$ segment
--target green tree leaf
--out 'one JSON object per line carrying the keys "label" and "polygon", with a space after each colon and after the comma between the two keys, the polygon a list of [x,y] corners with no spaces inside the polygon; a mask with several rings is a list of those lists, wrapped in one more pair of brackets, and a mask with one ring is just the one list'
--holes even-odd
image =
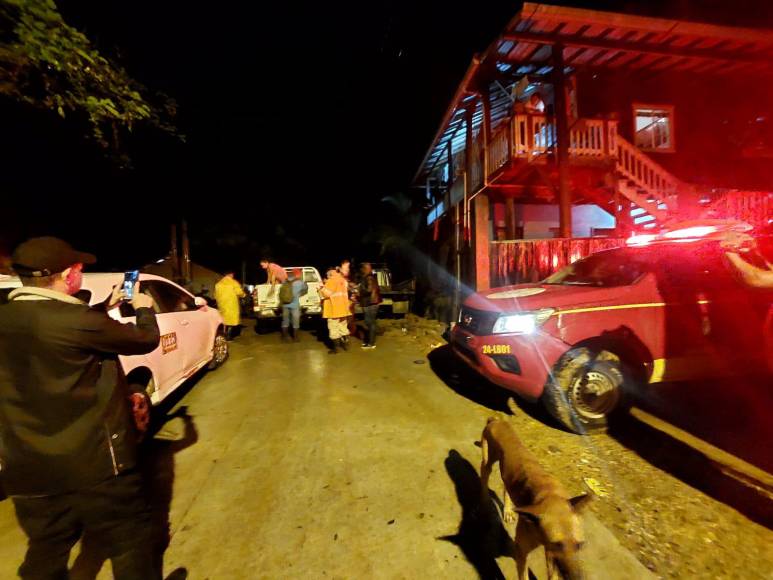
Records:
{"label": "green tree leaf", "polygon": [[[139,123],[145,123],[161,131],[181,138],[173,122],[176,105],[173,100],[163,97],[151,101],[145,87],[132,78],[124,69],[99,53],[85,35],[64,22],[53,0],[0,0],[0,83],[0,94],[15,100],[38,108],[52,110],[63,118],[69,112],[86,119],[90,126],[89,135],[103,147],[115,147],[121,130],[128,131]],[[112,137],[109,142],[104,136],[109,127]]]}

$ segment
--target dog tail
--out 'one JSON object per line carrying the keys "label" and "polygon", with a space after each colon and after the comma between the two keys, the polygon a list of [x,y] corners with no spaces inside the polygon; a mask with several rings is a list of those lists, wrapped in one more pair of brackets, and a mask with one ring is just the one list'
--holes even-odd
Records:
{"label": "dog tail", "polygon": [[507,400],[507,406],[509,410],[512,415],[517,415],[518,407],[518,406],[514,398],[510,397]]}

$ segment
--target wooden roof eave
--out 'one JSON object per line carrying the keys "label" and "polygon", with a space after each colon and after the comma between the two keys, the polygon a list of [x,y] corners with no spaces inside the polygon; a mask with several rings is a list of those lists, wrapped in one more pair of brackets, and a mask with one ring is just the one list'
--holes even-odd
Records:
{"label": "wooden roof eave", "polygon": [[418,185],[418,181],[424,172],[427,163],[435,149],[436,146],[442,138],[454,115],[459,105],[464,98],[470,94],[469,86],[476,73],[481,63],[481,59],[478,54],[474,55],[462,80],[457,89],[451,102],[444,115],[438,130],[419,167],[413,179],[413,183]]}
{"label": "wooden roof eave", "polygon": [[534,20],[541,18],[564,21],[568,23],[589,24],[618,28],[634,28],[642,31],[690,36],[717,37],[717,39],[749,42],[770,43],[770,31],[751,28],[704,23],[597,10],[525,2],[520,13],[511,22],[506,30],[512,30],[518,22],[525,19]]}
{"label": "wooden roof eave", "polygon": [[662,46],[652,43],[642,42],[620,41],[611,39],[587,37],[579,35],[544,34],[518,31],[505,33],[501,38],[505,40],[534,44],[551,45],[561,45],[574,48],[599,49],[660,56],[680,57],[705,60],[705,59],[722,60],[734,63],[743,63],[764,64],[771,63],[768,55],[759,56],[751,55],[746,55],[723,51],[719,52],[708,49],[702,49]]}

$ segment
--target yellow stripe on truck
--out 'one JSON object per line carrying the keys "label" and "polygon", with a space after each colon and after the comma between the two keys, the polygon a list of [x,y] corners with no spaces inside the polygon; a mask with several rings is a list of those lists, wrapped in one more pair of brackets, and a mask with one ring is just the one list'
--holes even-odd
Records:
{"label": "yellow stripe on truck", "polygon": [[648,308],[665,307],[666,303],[661,302],[659,303],[653,303],[631,304],[605,306],[581,308],[555,311],[552,316],[567,314],[581,313],[601,311],[622,310],[627,309]]}
{"label": "yellow stripe on truck", "polygon": [[[652,308],[657,308],[669,306],[679,306],[679,303],[672,303],[659,302],[655,303],[641,303],[617,305],[579,308],[555,311],[551,316],[556,316],[566,314],[582,313],[602,311],[622,310],[629,309]],[[711,302],[708,300],[699,300],[694,304],[705,305]]]}

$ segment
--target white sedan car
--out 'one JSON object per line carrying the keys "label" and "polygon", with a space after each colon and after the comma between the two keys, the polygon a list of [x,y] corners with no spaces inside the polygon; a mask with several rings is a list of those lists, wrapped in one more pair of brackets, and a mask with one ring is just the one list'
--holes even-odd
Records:
{"label": "white sedan car", "polygon": [[[139,274],[140,290],[153,298],[161,339],[159,346],[150,354],[133,356],[120,356],[119,359],[130,383],[143,385],[153,403],[157,404],[198,371],[203,368],[214,369],[223,364],[229,355],[222,317],[217,310],[208,306],[204,299],[195,297],[179,286],[164,278],[148,274]],[[119,273],[84,273],[82,289],[77,296],[92,305],[106,301],[115,286],[123,283],[123,275]],[[136,317],[130,304],[124,303],[119,307],[110,311],[110,316],[123,323],[134,322]],[[20,285],[19,278],[1,276],[0,281],[0,301],[4,301],[9,292]]]}

